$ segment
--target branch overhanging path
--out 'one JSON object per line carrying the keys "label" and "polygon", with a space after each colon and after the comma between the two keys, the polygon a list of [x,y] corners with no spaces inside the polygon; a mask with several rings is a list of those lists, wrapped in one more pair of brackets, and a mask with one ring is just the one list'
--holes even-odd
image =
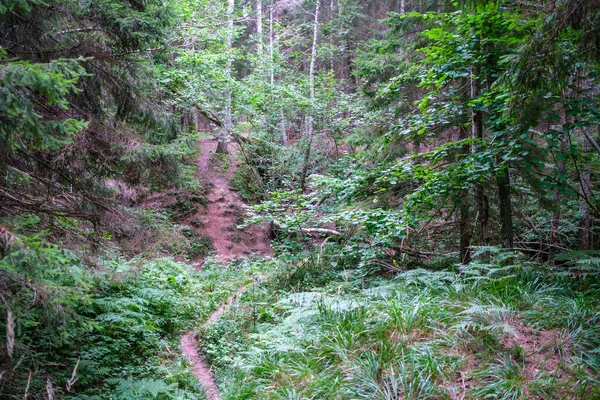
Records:
{"label": "branch overhanging path", "polygon": [[[198,166],[200,180],[208,184],[210,188],[207,207],[196,214],[193,218],[199,218],[205,226],[198,228],[199,233],[206,235],[212,240],[215,255],[225,262],[231,261],[235,258],[248,256],[252,253],[267,256],[271,254],[270,245],[266,229],[258,227],[247,228],[242,231],[236,228],[236,223],[243,213],[243,203],[238,193],[232,190],[229,183],[237,167],[237,160],[235,156],[235,148],[231,148],[230,167],[224,172],[214,160],[217,144],[217,140],[200,139],[201,153]],[[191,364],[192,371],[204,388],[206,400],[216,400],[220,398],[220,394],[211,371],[203,358],[199,353],[194,330],[181,335],[181,348],[183,354]],[[205,322],[205,326],[217,321],[231,303],[250,286],[248,284],[242,286],[212,313]],[[198,265],[201,266],[203,260],[199,260]]]}

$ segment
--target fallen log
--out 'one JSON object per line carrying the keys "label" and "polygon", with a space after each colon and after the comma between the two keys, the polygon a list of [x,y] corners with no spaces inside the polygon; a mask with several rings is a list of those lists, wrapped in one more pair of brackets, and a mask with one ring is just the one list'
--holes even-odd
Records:
{"label": "fallen log", "polygon": [[313,234],[327,234],[335,236],[343,236],[343,233],[333,229],[321,228],[301,228],[302,233]]}
{"label": "fallen log", "polygon": [[[333,229],[323,228],[304,228],[300,227],[300,231],[303,233],[308,235],[323,234],[335,236],[344,236],[344,234],[338,231]],[[277,221],[273,221],[272,224],[273,225],[279,228],[281,228],[281,224]]]}

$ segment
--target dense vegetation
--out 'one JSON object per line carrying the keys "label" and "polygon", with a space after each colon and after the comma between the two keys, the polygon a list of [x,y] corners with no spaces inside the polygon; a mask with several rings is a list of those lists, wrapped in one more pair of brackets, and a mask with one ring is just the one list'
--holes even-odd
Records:
{"label": "dense vegetation", "polygon": [[[474,0],[451,2],[424,0],[94,0],[4,0],[0,5],[0,396],[4,398],[204,399],[203,389],[179,349],[181,332],[197,329],[199,349],[213,368],[223,398],[330,399],[600,399],[600,267],[599,134],[600,0]],[[215,137],[219,156],[210,158],[211,168],[231,173],[230,184],[248,205],[245,216],[235,215],[241,228],[268,223],[272,232],[274,256],[224,260],[216,253],[202,213],[216,184],[198,167],[202,140]],[[249,283],[253,283],[213,325],[203,323],[220,304]]]}

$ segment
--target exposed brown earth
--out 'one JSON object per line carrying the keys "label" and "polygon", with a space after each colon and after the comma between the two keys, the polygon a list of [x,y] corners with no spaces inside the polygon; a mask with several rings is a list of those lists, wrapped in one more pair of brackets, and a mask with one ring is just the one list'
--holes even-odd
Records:
{"label": "exposed brown earth", "polygon": [[[191,218],[201,220],[202,226],[197,228],[198,232],[211,238],[214,249],[215,255],[226,262],[238,257],[246,256],[251,254],[270,255],[271,252],[267,230],[255,226],[241,230],[236,227],[242,221],[243,213],[243,203],[238,193],[232,190],[229,181],[237,167],[237,159],[232,155],[228,168],[215,155],[216,141],[204,138],[200,142],[202,152],[199,162],[199,178],[209,184],[211,189],[208,198],[208,205]],[[195,332],[191,331],[184,334],[181,338],[181,347],[183,355],[188,359],[192,366],[192,371],[204,388],[206,400],[215,400],[220,398],[219,391],[210,369],[198,351]],[[234,301],[237,296],[245,291],[248,285],[239,288],[237,293],[233,295],[210,315],[205,324],[210,324],[218,320],[227,307]],[[201,267],[203,260],[198,260],[197,264]],[[230,147],[230,151],[235,152],[235,148]]]}
{"label": "exposed brown earth", "polygon": [[[270,255],[271,251],[269,242],[268,231],[256,226],[245,228],[241,230],[236,227],[243,221],[244,205],[238,193],[232,189],[229,182],[237,167],[237,159],[233,155],[230,159],[229,169],[222,165],[221,160],[216,159],[215,151],[217,144],[215,140],[203,139],[200,142],[202,152],[199,162],[199,169],[200,179],[208,184],[211,188],[208,198],[208,204],[206,208],[201,208],[195,218],[199,218],[204,224],[199,233],[209,236],[212,240],[215,254],[224,261],[229,261],[235,258],[249,255],[253,253],[260,255]],[[230,151],[234,154],[236,149],[234,145],[230,145]]]}
{"label": "exposed brown earth", "polygon": [[219,391],[210,370],[198,352],[197,347],[197,342],[193,331],[184,334],[181,338],[181,348],[183,354],[192,365],[192,371],[204,389],[206,400],[214,400],[219,399]]}

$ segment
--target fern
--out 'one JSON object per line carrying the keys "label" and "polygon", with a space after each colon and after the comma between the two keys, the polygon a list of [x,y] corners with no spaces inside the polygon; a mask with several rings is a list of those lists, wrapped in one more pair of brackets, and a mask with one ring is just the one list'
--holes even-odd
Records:
{"label": "fern", "polygon": [[114,379],[109,382],[115,385],[115,387],[111,394],[111,398],[116,400],[153,399],[186,399],[191,398],[184,394],[181,390],[179,390],[176,384],[168,384],[162,380],[150,379],[136,380]]}

